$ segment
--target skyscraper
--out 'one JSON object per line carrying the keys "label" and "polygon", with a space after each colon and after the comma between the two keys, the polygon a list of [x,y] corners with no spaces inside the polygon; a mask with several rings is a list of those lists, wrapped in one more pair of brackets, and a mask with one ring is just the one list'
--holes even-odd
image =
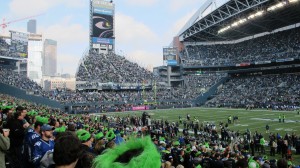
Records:
{"label": "skyscraper", "polygon": [[45,39],[44,43],[43,58],[43,75],[46,76],[52,76],[56,75],[57,71],[57,42],[53,40],[49,39]]}
{"label": "skyscraper", "polygon": [[42,35],[36,34],[31,34],[29,35],[28,48],[28,58],[27,63],[28,61],[27,72],[27,76],[32,80],[33,80],[39,84],[41,84],[42,74],[42,68],[43,64],[42,60],[43,46]]}
{"label": "skyscraper", "polygon": [[32,19],[33,20],[29,20],[27,23],[27,32],[31,33],[36,34],[36,20]]}

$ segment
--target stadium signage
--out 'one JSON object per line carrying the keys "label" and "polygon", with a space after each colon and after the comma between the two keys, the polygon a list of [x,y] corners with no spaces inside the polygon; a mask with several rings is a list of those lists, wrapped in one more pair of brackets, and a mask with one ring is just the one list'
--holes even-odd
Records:
{"label": "stadium signage", "polygon": [[239,63],[241,64],[236,64],[236,67],[241,67],[250,66],[250,63]]}
{"label": "stadium signage", "polygon": [[288,58],[284,59],[277,59],[276,62],[281,62],[294,61],[294,58]]}
{"label": "stadium signage", "polygon": [[133,106],[132,109],[132,111],[147,110],[151,109],[148,107],[150,106]]}
{"label": "stadium signage", "polygon": [[16,41],[24,43],[28,43],[28,34],[24,33],[17,32],[11,31],[11,39]]}
{"label": "stadium signage", "polygon": [[95,6],[94,10],[94,14],[95,13],[106,15],[113,15],[113,10],[104,8],[96,8]]}
{"label": "stadium signage", "polygon": [[105,38],[101,38],[93,37],[92,39],[93,43],[108,44],[114,44],[114,39]]}
{"label": "stadium signage", "polygon": [[262,64],[268,64],[272,62],[270,61],[258,61],[254,63],[257,65]]}
{"label": "stadium signage", "polygon": [[177,65],[177,61],[175,60],[167,60],[167,65],[169,66],[173,66]]}
{"label": "stadium signage", "polygon": [[94,8],[95,7],[100,7],[109,8],[113,9],[113,3],[108,2],[103,0],[93,0],[92,4]]}
{"label": "stadium signage", "polygon": [[17,55],[23,58],[27,58],[28,54],[28,40],[29,36],[28,34],[14,31],[10,31],[11,35],[11,42],[10,51],[17,53]]}

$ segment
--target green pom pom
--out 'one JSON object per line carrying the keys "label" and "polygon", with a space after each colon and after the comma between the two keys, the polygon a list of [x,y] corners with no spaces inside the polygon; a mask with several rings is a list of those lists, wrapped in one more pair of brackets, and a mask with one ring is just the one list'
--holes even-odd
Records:
{"label": "green pom pom", "polygon": [[161,157],[155,146],[152,142],[150,138],[151,137],[147,137],[143,139],[137,138],[139,139],[133,138],[131,139],[125,143],[123,143],[120,145],[112,149],[108,149],[103,155],[100,155],[94,159],[93,168],[149,168],[160,168],[161,164],[160,157]]}

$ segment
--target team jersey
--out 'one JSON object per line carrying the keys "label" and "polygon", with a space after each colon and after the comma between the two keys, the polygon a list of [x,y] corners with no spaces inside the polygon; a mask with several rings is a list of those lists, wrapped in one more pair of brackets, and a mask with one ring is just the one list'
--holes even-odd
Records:
{"label": "team jersey", "polygon": [[34,146],[33,155],[33,159],[32,161],[35,166],[35,167],[39,167],[40,163],[40,162],[43,157],[48,151],[52,151],[53,153],[54,149],[54,142],[55,141],[51,140],[48,142],[47,142],[42,139],[41,139],[35,143]]}
{"label": "team jersey", "polygon": [[24,150],[24,154],[26,159],[31,162],[32,160],[32,156],[33,152],[34,144],[41,139],[40,135],[33,130],[28,130],[28,131],[25,137]]}

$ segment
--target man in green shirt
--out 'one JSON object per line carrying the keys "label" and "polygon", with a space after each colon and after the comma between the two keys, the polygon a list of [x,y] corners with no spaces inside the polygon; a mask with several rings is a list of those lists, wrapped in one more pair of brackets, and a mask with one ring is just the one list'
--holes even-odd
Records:
{"label": "man in green shirt", "polygon": [[279,123],[281,123],[281,114],[279,114],[278,119],[279,119]]}

